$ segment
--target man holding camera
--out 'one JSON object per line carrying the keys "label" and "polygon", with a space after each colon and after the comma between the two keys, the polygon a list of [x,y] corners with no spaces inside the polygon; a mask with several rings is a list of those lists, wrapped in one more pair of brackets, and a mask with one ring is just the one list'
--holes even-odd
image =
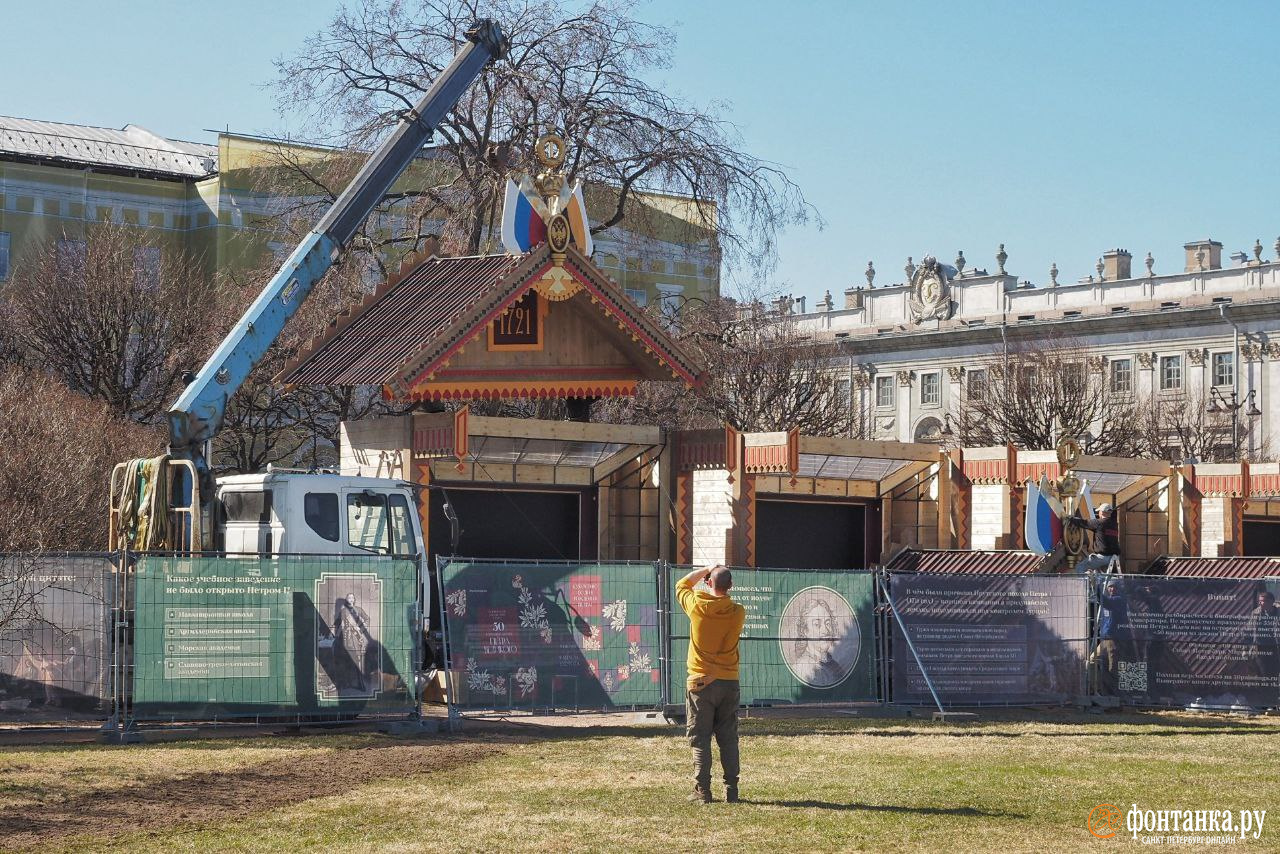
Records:
{"label": "man holding camera", "polygon": [[696,569],[678,581],[676,587],[677,600],[690,619],[690,639],[687,659],[686,732],[694,753],[695,785],[691,800],[702,803],[712,803],[710,787],[711,763],[710,743],[713,734],[719,750],[726,788],[726,802],[738,802],[739,761],[737,715],[740,699],[739,676],[739,642],[745,619],[745,608],[728,597],[733,582],[730,570],[722,565],[707,569]]}

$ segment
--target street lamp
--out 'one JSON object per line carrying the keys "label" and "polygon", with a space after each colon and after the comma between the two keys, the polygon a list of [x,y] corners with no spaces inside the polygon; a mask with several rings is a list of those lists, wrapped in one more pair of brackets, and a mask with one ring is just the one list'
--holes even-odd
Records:
{"label": "street lamp", "polygon": [[1232,438],[1233,443],[1239,440],[1239,419],[1240,409],[1247,407],[1244,414],[1251,419],[1257,417],[1262,414],[1256,405],[1255,398],[1256,390],[1251,388],[1242,400],[1237,391],[1233,389],[1228,399],[1217,387],[1210,387],[1210,399],[1206,407],[1206,412],[1212,414],[1231,412],[1233,429]]}

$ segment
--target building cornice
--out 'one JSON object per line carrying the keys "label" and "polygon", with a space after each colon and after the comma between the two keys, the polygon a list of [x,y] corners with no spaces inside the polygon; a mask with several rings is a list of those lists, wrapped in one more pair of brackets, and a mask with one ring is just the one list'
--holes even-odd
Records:
{"label": "building cornice", "polygon": [[993,322],[960,328],[895,331],[889,334],[852,336],[834,339],[845,354],[883,353],[887,348],[896,351],[920,349],[936,353],[939,349],[991,344],[1006,339],[1019,341],[1036,340],[1051,332],[1075,339],[1085,339],[1107,334],[1140,330],[1185,329],[1190,326],[1221,324],[1225,334],[1230,334],[1231,326],[1222,318],[1222,306],[1228,306],[1228,312],[1237,323],[1273,320],[1280,322],[1280,298],[1237,304],[1214,304],[1203,306],[1173,308],[1156,312],[1127,312],[1037,321]]}

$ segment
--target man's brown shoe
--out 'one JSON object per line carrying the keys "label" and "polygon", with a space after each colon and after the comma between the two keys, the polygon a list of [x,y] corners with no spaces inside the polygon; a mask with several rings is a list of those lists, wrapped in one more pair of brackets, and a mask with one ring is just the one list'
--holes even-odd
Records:
{"label": "man's brown shoe", "polygon": [[735,785],[730,785],[726,787],[726,792],[725,801],[728,803],[739,803],[738,787]]}
{"label": "man's brown shoe", "polygon": [[699,785],[695,784],[693,791],[688,799],[692,802],[705,804],[714,802],[710,790]]}

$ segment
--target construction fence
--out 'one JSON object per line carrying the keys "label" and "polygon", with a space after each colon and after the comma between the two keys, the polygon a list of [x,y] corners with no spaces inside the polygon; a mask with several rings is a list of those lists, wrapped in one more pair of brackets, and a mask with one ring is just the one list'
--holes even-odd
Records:
{"label": "construction fence", "polygon": [[[733,598],[747,610],[740,650],[740,695],[745,705],[886,703],[954,708],[1069,704],[1104,693],[1132,706],[1274,708],[1280,705],[1280,613],[1264,594],[1276,594],[1276,580],[1155,578],[1139,576],[1103,576],[879,573],[866,571],[734,568]],[[676,583],[690,569],[661,562],[621,564],[553,563],[440,559],[448,693],[458,711],[675,709],[683,703],[690,624],[678,603]]]}
{"label": "construction fence", "polygon": [[[755,705],[894,704],[948,708],[1069,703],[1107,694],[1130,706],[1242,710],[1280,707],[1280,579],[881,573],[856,570],[735,569],[733,598],[746,608],[739,674],[743,703]],[[110,553],[0,555],[0,723],[36,726],[100,721],[105,729],[126,730],[141,722],[314,722],[418,717],[425,617],[422,604],[431,585],[416,561],[369,556],[205,557]],[[451,711],[678,709],[684,701],[689,628],[675,586],[688,569],[661,562],[580,563],[444,559],[437,566],[441,595],[432,604],[443,628],[442,672]]]}
{"label": "construction fence", "polygon": [[38,725],[102,720],[105,729],[126,730],[141,722],[320,722],[384,716],[403,719],[418,714],[416,681],[422,638],[418,565],[415,561],[343,556],[209,557],[117,553],[105,555],[0,555],[0,722]]}

